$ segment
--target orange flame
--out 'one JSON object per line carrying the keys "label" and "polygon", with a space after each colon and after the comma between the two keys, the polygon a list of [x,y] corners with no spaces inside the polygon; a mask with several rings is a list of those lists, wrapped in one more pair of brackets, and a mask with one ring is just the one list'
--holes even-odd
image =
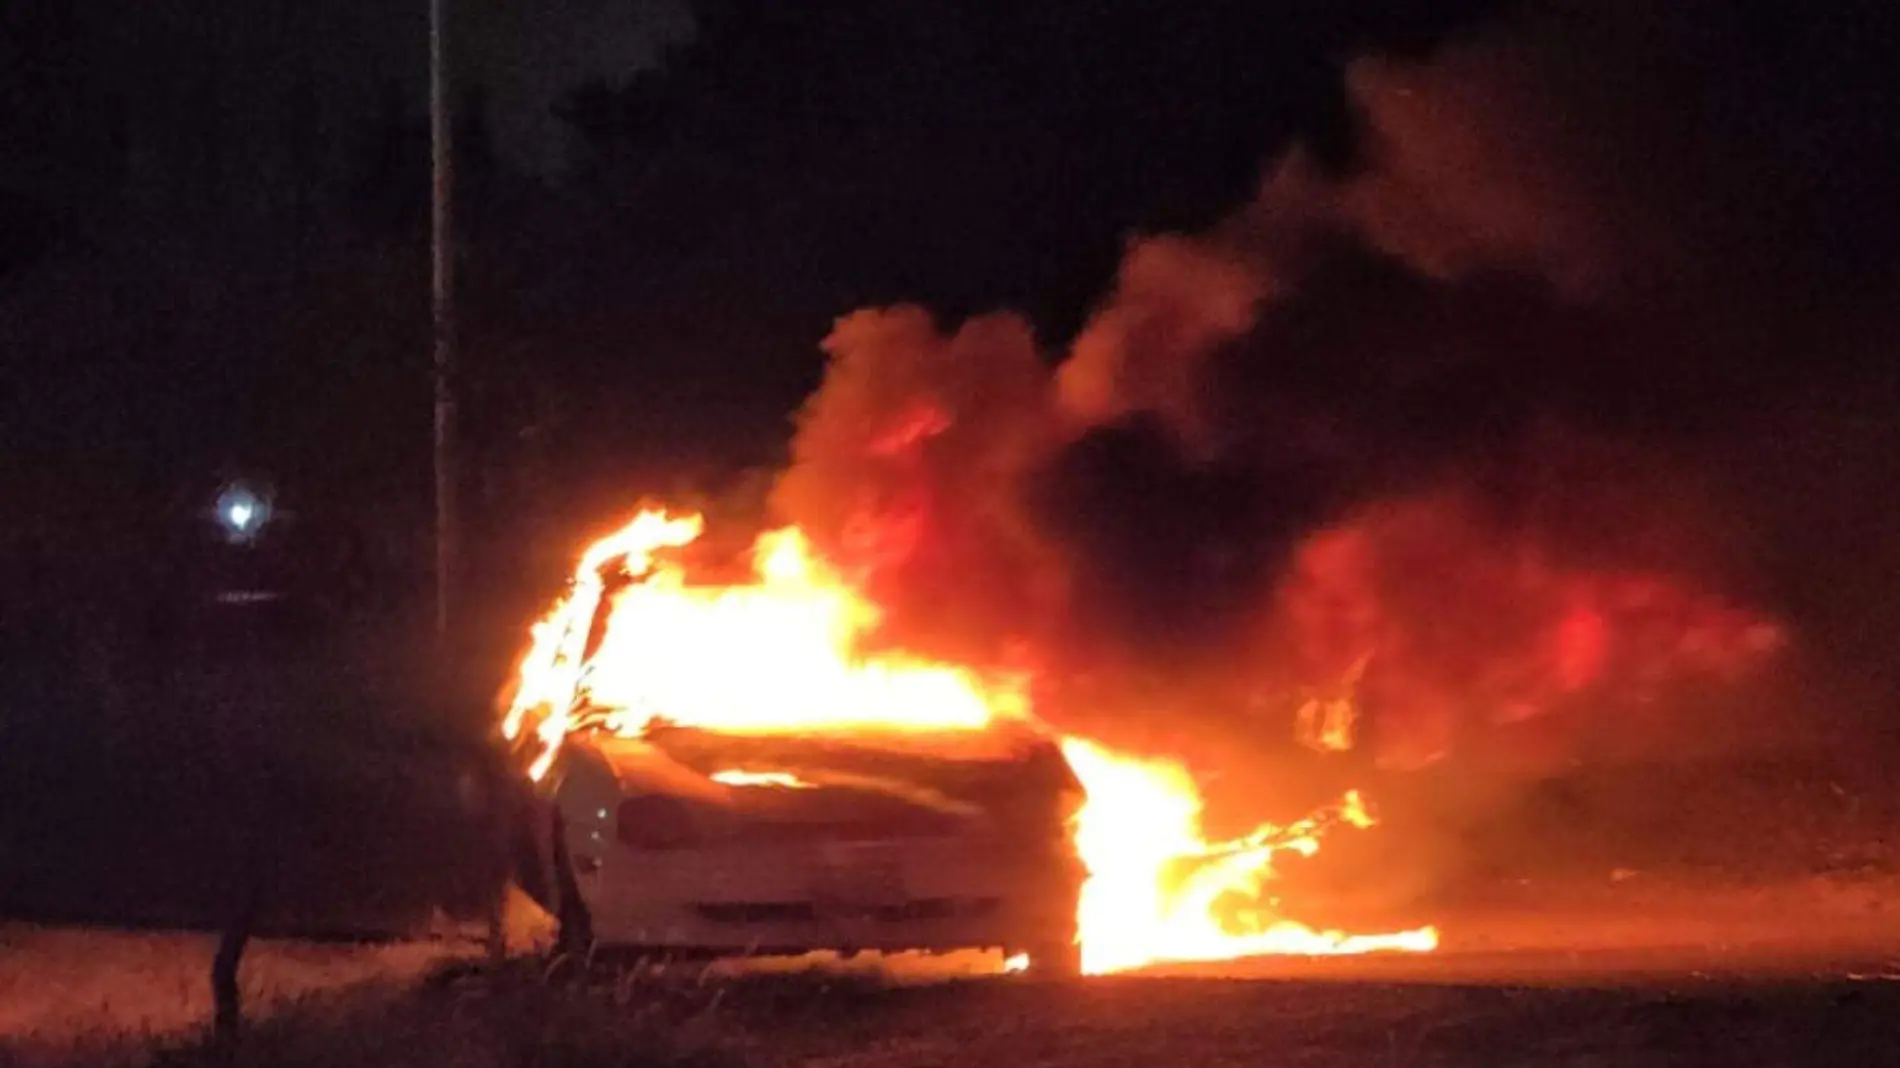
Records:
{"label": "orange flame", "polygon": [[[1275,853],[1284,850],[1310,856],[1319,850],[1319,835],[1331,825],[1370,826],[1372,821],[1356,791],[1349,792],[1339,805],[1285,827],[1264,824],[1244,838],[1225,842],[1207,842],[1200,833],[1201,798],[1195,783],[1179,763],[1119,755],[1093,742],[1073,737],[1064,739],[1063,751],[1089,794],[1076,826],[1076,845],[1090,873],[1080,905],[1084,971],[1096,975],[1164,961],[1209,961],[1268,954],[1335,955],[1391,950],[1428,951],[1437,947],[1437,931],[1430,926],[1391,934],[1353,935],[1338,931],[1319,931],[1277,915],[1265,895]],[[1239,902],[1223,920],[1223,900]]]}
{"label": "orange flame", "polygon": [[[701,518],[648,511],[585,551],[566,597],[536,627],[502,731],[512,740],[531,729],[539,748],[529,774],[544,776],[568,732],[596,728],[636,737],[657,721],[746,734],[865,730],[896,731],[931,746],[980,732],[1005,719],[1033,722],[1020,680],[986,678],[964,668],[894,653],[866,654],[862,646],[879,622],[879,611],[821,559],[796,527],[769,532],[755,542],[751,583],[699,586],[664,550],[684,548],[702,533]],[[1337,805],[1284,828],[1266,824],[1241,840],[1209,843],[1200,833],[1201,796],[1190,774],[1179,764],[1121,754],[1082,737],[1055,735],[1088,795],[1073,829],[1075,846],[1089,872],[1078,913],[1084,970],[1095,975],[1162,961],[1214,960],[1269,953],[1313,955],[1433,949],[1438,939],[1432,927],[1376,936],[1314,930],[1277,915],[1264,892],[1278,852],[1315,853],[1321,833],[1337,825],[1369,827],[1372,818],[1355,791]],[[719,780],[733,786],[803,786],[785,773],[746,768],[719,773]]]}
{"label": "orange flame", "polygon": [[[681,564],[656,557],[661,550],[687,545],[701,533],[701,519],[646,512],[585,552],[568,596],[537,628],[503,732],[513,740],[533,716],[542,750],[530,773],[539,780],[568,732],[585,724],[636,737],[657,720],[743,734],[865,729],[933,732],[982,730],[1002,715],[1020,714],[1024,703],[1008,681],[987,682],[959,668],[899,655],[859,656],[858,643],[878,623],[878,613],[811,553],[802,533],[790,528],[763,534],[754,547],[754,583],[729,586],[693,586]],[[637,581],[614,593],[597,649],[585,650],[595,613],[608,591],[602,568],[612,565]],[[576,721],[582,702],[594,711],[587,724]]]}

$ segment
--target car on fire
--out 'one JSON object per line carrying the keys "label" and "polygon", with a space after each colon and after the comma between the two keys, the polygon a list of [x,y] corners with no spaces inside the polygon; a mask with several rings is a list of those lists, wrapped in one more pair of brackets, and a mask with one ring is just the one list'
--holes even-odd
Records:
{"label": "car on fire", "polygon": [[[535,769],[521,827],[519,884],[559,921],[561,946],[572,953],[617,950],[676,957],[997,949],[1041,975],[1080,972],[1077,908],[1085,873],[1069,832],[1084,792],[1056,741],[1025,720],[1004,719],[976,730],[926,731],[841,727],[763,734],[711,729],[652,716],[633,732],[614,722],[615,709],[591,707],[584,662],[600,650],[613,597],[602,595],[586,616],[583,665],[529,717],[541,720],[564,704],[564,733]],[[622,587],[630,581],[618,559],[600,564],[603,583]],[[520,764],[532,761],[537,732],[527,729],[515,737]]]}

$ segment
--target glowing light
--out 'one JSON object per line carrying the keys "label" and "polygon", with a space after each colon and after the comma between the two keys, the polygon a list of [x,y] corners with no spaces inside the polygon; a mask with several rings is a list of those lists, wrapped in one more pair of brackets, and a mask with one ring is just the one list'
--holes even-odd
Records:
{"label": "glowing light", "polygon": [[759,787],[793,789],[813,789],[814,785],[788,772],[759,772],[736,769],[727,769],[716,772],[710,776],[712,781],[734,787]]}
{"label": "glowing light", "polygon": [[230,539],[237,542],[249,541],[260,533],[270,518],[270,507],[264,496],[247,484],[240,482],[227,485],[220,494],[214,506],[214,514]]}

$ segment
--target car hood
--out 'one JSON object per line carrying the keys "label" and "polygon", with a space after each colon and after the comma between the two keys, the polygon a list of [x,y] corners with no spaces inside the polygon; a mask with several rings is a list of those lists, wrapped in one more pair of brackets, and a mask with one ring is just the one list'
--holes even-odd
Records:
{"label": "car hood", "polygon": [[1035,737],[987,748],[950,747],[940,754],[927,745],[883,746],[859,738],[736,736],[669,729],[644,740],[599,736],[583,742],[586,757],[611,775],[623,797],[663,794],[691,803],[703,818],[729,823],[764,823],[788,834],[854,828],[898,835],[956,833],[1030,822],[1059,828],[1080,801],[1080,789],[1055,746]]}

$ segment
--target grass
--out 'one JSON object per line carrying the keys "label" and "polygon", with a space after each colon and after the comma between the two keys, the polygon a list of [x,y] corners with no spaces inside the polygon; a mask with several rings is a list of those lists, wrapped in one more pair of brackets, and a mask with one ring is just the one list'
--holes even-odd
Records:
{"label": "grass", "polygon": [[[137,1051],[202,1031],[211,1017],[212,1004],[208,975],[216,938],[211,934],[46,928],[16,924],[0,926],[0,1047],[15,1061],[46,1064],[89,1053]],[[345,989],[399,991],[464,949],[454,943],[415,942],[365,945],[259,940],[247,952],[241,976],[247,1014],[261,1018]]]}
{"label": "grass", "polygon": [[30,1065],[322,1068],[405,1068],[424,1065],[493,1068],[775,1068],[795,1065],[828,1068],[1099,1068],[1129,1065],[1491,1066],[1496,1065],[1773,1065],[1890,1063],[1900,1044],[1900,983],[1682,981],[1590,988],[1124,977],[1057,983],[1010,978],[904,983],[874,968],[801,967],[760,972],[638,967],[558,968],[545,957],[523,955],[496,972],[464,963],[288,996],[229,1048],[215,1048],[194,1032],[161,1038],[81,1036],[62,1045],[14,1046],[13,1060]]}
{"label": "grass", "polygon": [[286,1067],[461,1065],[585,1068],[668,1066],[715,1068],[740,1062],[722,1048],[716,1031],[671,1014],[632,1004],[632,991],[624,988],[579,989],[538,979],[531,970],[494,978],[420,984],[396,998],[376,990],[358,990],[337,999],[311,1001],[270,1018],[243,1035],[230,1057],[200,1041],[165,1049],[160,1059],[167,1065],[242,1063]]}

